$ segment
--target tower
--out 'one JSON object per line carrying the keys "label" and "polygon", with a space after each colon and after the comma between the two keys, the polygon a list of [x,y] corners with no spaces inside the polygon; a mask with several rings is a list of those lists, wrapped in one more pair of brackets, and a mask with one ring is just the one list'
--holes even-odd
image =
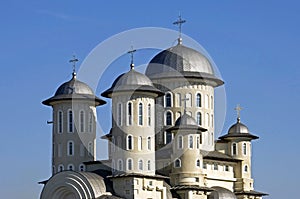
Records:
{"label": "tower", "polygon": [[[68,81],[59,86],[54,95],[50,98],[42,102],[44,105],[51,106],[53,110],[52,115],[53,120],[52,135],[52,171],[53,175],[58,172],[66,170],[85,171],[85,166],[83,162],[95,160],[96,154],[96,117],[96,107],[104,104],[106,102],[96,97],[92,89],[86,84],[78,80],[74,68],[73,71],[71,80]],[[69,61],[75,63],[77,59]]]}

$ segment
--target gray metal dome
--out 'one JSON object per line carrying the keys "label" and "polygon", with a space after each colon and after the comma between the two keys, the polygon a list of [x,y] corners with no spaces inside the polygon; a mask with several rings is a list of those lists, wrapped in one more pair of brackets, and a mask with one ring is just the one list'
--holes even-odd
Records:
{"label": "gray metal dome", "polygon": [[242,133],[249,134],[249,130],[247,126],[240,122],[240,118],[238,118],[237,121],[237,123],[231,126],[228,131],[228,134],[237,134]]}
{"label": "gray metal dome", "polygon": [[176,126],[181,126],[181,125],[185,126],[189,125],[198,126],[198,125],[195,119],[189,115],[188,114],[184,114],[176,120],[175,125]]}
{"label": "gray metal dome", "polygon": [[237,198],[234,193],[229,190],[222,187],[212,187],[214,190],[209,196],[208,198],[211,199],[237,199]]}

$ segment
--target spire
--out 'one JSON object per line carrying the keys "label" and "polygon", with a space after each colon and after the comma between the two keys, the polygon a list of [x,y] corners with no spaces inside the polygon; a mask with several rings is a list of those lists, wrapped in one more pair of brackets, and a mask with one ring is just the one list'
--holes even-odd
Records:
{"label": "spire", "polygon": [[237,122],[240,123],[240,113],[242,109],[243,108],[239,105],[241,104],[237,104],[237,105],[234,110],[236,110],[237,114]]}
{"label": "spire", "polygon": [[73,59],[69,60],[70,63],[72,63],[73,69],[72,75],[74,79],[75,77],[76,79],[76,63],[80,60],[77,59],[75,55],[73,55]]}
{"label": "spire", "polygon": [[133,49],[133,46],[131,46],[131,50],[128,51],[129,54],[131,54],[131,64],[130,65],[131,69],[134,69],[134,65],[133,60],[134,59],[133,55],[136,51],[136,49]]}
{"label": "spire", "polygon": [[181,18],[181,14],[179,12],[178,20],[172,23],[175,25],[178,25],[179,29],[179,34],[178,43],[179,45],[182,44],[182,36],[181,38],[182,30],[182,24],[186,22],[186,20],[184,20]]}

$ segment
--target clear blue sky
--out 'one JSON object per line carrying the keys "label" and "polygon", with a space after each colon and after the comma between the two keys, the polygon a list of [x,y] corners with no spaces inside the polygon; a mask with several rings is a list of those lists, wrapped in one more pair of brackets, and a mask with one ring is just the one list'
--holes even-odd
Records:
{"label": "clear blue sky", "polygon": [[[235,122],[235,113],[233,109],[238,102],[243,106],[242,119],[252,132],[262,138],[253,144],[253,174],[256,189],[270,193],[272,199],[298,198],[299,172],[299,144],[300,134],[298,124],[300,94],[300,4],[296,1],[255,0],[251,1],[179,1],[175,0],[169,1],[95,1],[18,1],[12,0],[0,2],[0,46],[1,76],[0,80],[1,98],[0,131],[1,135],[0,154],[1,159],[0,170],[0,192],[2,198],[38,198],[42,187],[37,182],[48,178],[50,174],[51,154],[51,126],[46,124],[46,120],[51,120],[51,109],[42,105],[41,101],[53,95],[59,85],[70,78],[71,68],[68,61],[74,51],[79,59],[83,60],[94,47],[110,36],[129,29],[141,27],[159,27],[177,29],[172,24],[180,11],[188,23],[184,24],[183,32],[198,41],[209,53],[218,66],[226,85],[227,99],[227,115],[223,131],[224,134],[230,125]],[[98,108],[98,114],[107,113],[108,106]],[[97,95],[106,88],[100,86],[97,90]],[[115,68],[114,75],[117,76],[121,71]]]}

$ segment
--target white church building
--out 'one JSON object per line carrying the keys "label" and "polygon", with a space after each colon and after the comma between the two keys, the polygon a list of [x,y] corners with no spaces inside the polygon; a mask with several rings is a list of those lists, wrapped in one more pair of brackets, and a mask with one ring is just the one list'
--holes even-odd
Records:
{"label": "white church building", "polygon": [[[225,83],[215,75],[213,67],[208,58],[201,53],[184,45],[180,36],[177,44],[160,52],[154,56],[148,65],[145,74],[136,71],[132,60],[129,71],[121,75],[113,81],[111,86],[101,94],[102,98],[97,97],[92,89],[85,83],[78,80],[74,70],[71,79],[59,86],[54,95],[41,103],[52,107],[53,112],[52,147],[52,176],[47,180],[40,183],[44,185],[40,199],[116,199],[120,198],[131,199],[240,199],[260,199],[267,194],[254,190],[254,181],[251,174],[252,141],[259,138],[255,135],[251,134],[247,126],[242,123],[238,113],[237,121],[228,129],[227,134],[215,139],[215,124],[214,89]],[[108,160],[96,160],[96,139],[100,139],[96,134],[96,123],[97,119],[96,108],[105,104],[104,98],[112,101],[112,123],[110,132],[100,138],[108,141]]]}

